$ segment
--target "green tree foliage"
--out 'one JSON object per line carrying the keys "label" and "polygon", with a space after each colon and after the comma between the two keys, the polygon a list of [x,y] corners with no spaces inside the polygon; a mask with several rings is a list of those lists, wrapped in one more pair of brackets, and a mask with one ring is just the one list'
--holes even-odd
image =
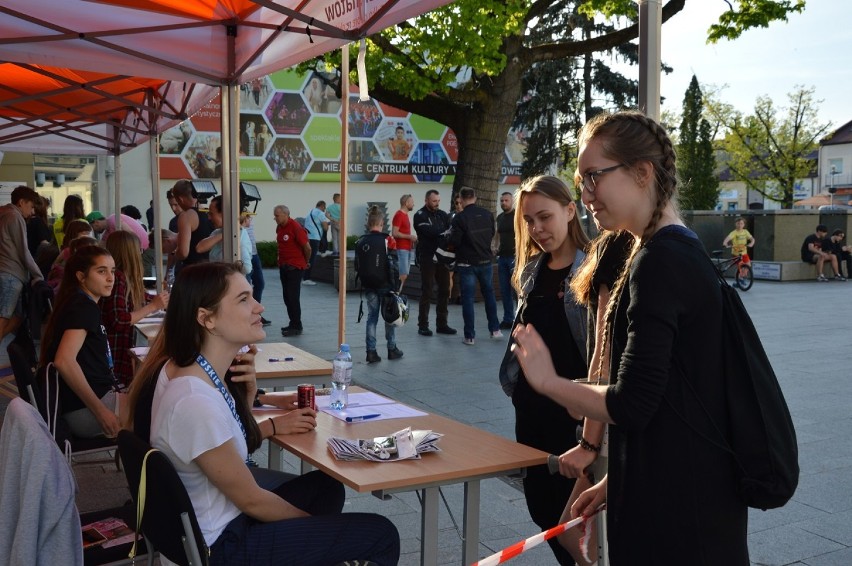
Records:
{"label": "green tree foliage", "polygon": [[[389,29],[369,38],[367,63],[371,95],[383,102],[434,120],[453,129],[458,139],[459,156],[454,191],[463,185],[474,187],[484,207],[494,205],[507,133],[513,124],[516,108],[524,90],[523,76],[532,66],[552,61],[570,60],[612,49],[635,39],[639,33],[634,0],[457,0],[450,4]],[[624,25],[608,31],[595,30],[589,37],[575,24],[558,36],[536,39],[532,31],[548,23],[544,16],[558,5],[569,12],[583,7],[589,17],[598,10],[616,18],[615,23]],[[770,19],[778,19],[769,9],[780,5],[782,14],[787,14],[786,2],[769,0],[738,0],[739,5],[753,7]],[[667,0],[662,8],[663,22],[684,8],[686,0]],[[335,64],[337,53],[330,55],[325,63]],[[357,81],[354,70],[349,80]]]}
{"label": "green tree foliage", "polygon": [[678,167],[683,187],[680,193],[680,204],[683,209],[692,210],[713,210],[718,200],[718,180],[715,174],[715,159],[711,135],[712,133],[710,123],[702,118],[703,108],[702,93],[697,79],[694,74],[684,97],[682,118],[679,130],[678,159]]}
{"label": "green tree foliage", "polygon": [[780,202],[784,208],[792,208],[794,186],[796,181],[807,176],[813,167],[812,161],[808,156],[818,148],[818,141],[829,132],[830,123],[818,123],[818,108],[820,101],[814,99],[814,89],[797,86],[795,91],[788,95],[789,106],[778,108],[770,97],[758,97],[752,115],[744,115],[729,105],[710,99],[706,99],[708,111],[719,124],[723,138],[719,144],[727,155],[727,164],[734,178],[745,183],[749,189],[755,190],[767,198]]}
{"label": "green tree foliage", "polygon": [[[633,64],[638,62],[638,47],[632,43],[624,43],[602,53],[587,53],[580,57],[555,60],[532,65],[524,75],[524,92],[516,110],[515,127],[528,131],[527,150],[521,172],[523,177],[544,173],[551,173],[565,166],[571,160],[574,136],[584,122],[606,108],[619,108],[636,107],[639,82],[628,78],[607,66],[607,60],[617,59]],[[597,35],[614,32],[616,28],[608,21],[596,21],[579,12],[577,3],[553,4],[542,17],[540,23],[529,31],[532,45],[551,42],[556,38],[567,40],[566,34],[573,34],[587,41]]]}

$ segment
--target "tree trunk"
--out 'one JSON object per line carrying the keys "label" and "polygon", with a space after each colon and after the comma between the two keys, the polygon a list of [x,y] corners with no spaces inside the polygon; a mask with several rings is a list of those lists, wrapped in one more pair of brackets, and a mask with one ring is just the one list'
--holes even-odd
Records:
{"label": "tree trunk", "polygon": [[498,199],[498,182],[504,176],[502,169],[505,152],[507,136],[512,125],[516,103],[520,99],[522,69],[520,64],[510,62],[500,74],[493,78],[485,101],[474,105],[466,114],[455,131],[458,139],[459,155],[453,191],[453,195],[463,186],[472,187],[476,192],[479,205],[489,210],[495,210]]}

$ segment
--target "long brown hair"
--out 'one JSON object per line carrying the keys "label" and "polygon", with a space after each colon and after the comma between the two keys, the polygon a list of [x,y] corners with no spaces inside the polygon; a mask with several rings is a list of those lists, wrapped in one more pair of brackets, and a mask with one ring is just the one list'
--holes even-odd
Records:
{"label": "long brown hair", "polygon": [[81,233],[88,232],[94,232],[91,226],[86,220],[76,219],[69,222],[64,223],[63,228],[64,235],[62,248],[64,248],[69,246],[72,241],[77,238]]}
{"label": "long brown hair", "polygon": [[[602,230],[590,243],[587,257],[570,282],[570,288],[578,303],[590,306],[593,289],[593,279],[601,260],[611,245],[616,245],[616,240],[622,237],[633,237],[625,231],[614,231]],[[616,273],[621,274],[620,268]]]}
{"label": "long brown hair", "polygon": [[85,218],[85,215],[82,197],[72,194],[67,196],[63,203],[63,228],[62,232],[67,233],[67,229],[71,221]]}
{"label": "long brown hair", "polygon": [[116,261],[116,269],[124,274],[127,285],[127,289],[125,298],[131,305],[134,310],[144,305],[143,267],[141,260],[141,249],[139,239],[135,234],[122,230],[117,230],[109,235],[104,245]]}
{"label": "long brown hair", "polygon": [[[132,423],[135,432],[147,440],[150,436],[151,412],[154,391],[158,377],[163,366],[170,358],[178,367],[189,367],[194,363],[207,335],[205,329],[197,321],[196,317],[199,309],[203,308],[215,313],[228,288],[230,275],[243,273],[237,264],[212,262],[191,265],[181,270],[173,289],[162,327],[154,341],[145,360],[135,375],[130,388],[128,422]],[[256,450],[262,441],[260,430],[248,407],[246,384],[231,381],[230,371],[223,377],[234,400],[237,412],[246,431],[246,438],[249,452]]]}
{"label": "long brown hair", "polygon": [[65,315],[64,311],[66,306],[71,299],[81,288],[81,284],[77,277],[77,273],[81,272],[85,274],[93,267],[98,258],[111,255],[107,250],[96,245],[88,245],[82,247],[70,256],[65,266],[59,291],[56,297],[53,310],[50,317],[41,343],[40,354],[40,361],[43,366],[48,362],[46,357],[54,339],[55,330],[58,319]]}
{"label": "long brown hair", "polygon": [[[605,156],[631,169],[641,162],[651,163],[654,170],[653,186],[655,206],[649,220],[626,262],[621,274],[613,287],[606,311],[603,338],[605,346],[611,332],[619,297],[627,282],[632,264],[637,253],[657,230],[657,226],[666,207],[671,206],[678,215],[676,196],[678,181],[675,148],[665,129],[652,119],[637,111],[624,111],[611,114],[604,113],[596,116],[584,125],[579,134],[578,145],[582,147],[593,140],[599,142]],[[575,181],[579,184],[582,178],[578,169],[575,173]]]}
{"label": "long brown hair", "polygon": [[[575,203],[568,186],[564,181],[555,176],[541,175],[525,180],[516,191],[513,200],[514,211],[516,261],[512,279],[512,284],[518,292],[522,291],[522,277],[525,266],[542,251],[531,237],[526,222],[523,217],[522,205],[525,199],[529,194],[538,193],[565,206]],[[576,212],[568,224],[568,237],[577,249],[585,250],[588,245],[589,240],[579,221],[579,216]]]}

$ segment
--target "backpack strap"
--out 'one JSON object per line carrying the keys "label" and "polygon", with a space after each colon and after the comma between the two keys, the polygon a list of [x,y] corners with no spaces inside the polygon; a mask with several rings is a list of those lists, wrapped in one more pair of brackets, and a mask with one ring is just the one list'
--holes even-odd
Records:
{"label": "backpack strap", "polygon": [[139,486],[137,496],[136,530],[133,544],[127,558],[134,559],[137,551],[137,544],[140,538],[141,526],[144,513],[147,484],[147,460],[150,454],[157,451],[157,449],[151,448],[144,456],[141,469]]}

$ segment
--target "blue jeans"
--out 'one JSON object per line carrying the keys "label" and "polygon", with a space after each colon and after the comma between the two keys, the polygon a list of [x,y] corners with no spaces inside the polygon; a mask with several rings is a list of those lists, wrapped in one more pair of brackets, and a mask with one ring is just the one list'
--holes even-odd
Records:
{"label": "blue jeans", "polygon": [[265,285],[265,282],[262,265],[258,254],[254,254],[251,261],[252,267],[252,271],[250,275],[250,281],[253,286],[253,290],[252,295],[255,300],[262,303],[262,296]]}
{"label": "blue jeans", "polygon": [[503,307],[503,322],[513,323],[515,314],[515,302],[516,294],[511,284],[511,277],[515,267],[515,257],[497,257],[498,279]]}
{"label": "blue jeans", "polygon": [[[388,290],[377,290],[365,289],[365,295],[367,303],[368,312],[366,328],[366,347],[368,351],[375,351],[377,346],[376,330],[381,308],[381,300]],[[395,326],[385,323],[385,333],[388,350],[392,350],[396,348],[395,337]]]}
{"label": "blue jeans", "polygon": [[303,280],[311,280],[311,275],[312,269],[314,265],[319,248],[320,240],[308,240],[311,250],[308,268],[304,272]]}
{"label": "blue jeans", "polygon": [[499,320],[497,314],[496,300],[494,294],[492,281],[493,273],[493,268],[491,263],[471,266],[458,266],[455,270],[459,273],[464,324],[464,338],[475,338],[475,316],[474,307],[475,285],[477,280],[484,300],[489,332],[493,332],[499,330]]}

